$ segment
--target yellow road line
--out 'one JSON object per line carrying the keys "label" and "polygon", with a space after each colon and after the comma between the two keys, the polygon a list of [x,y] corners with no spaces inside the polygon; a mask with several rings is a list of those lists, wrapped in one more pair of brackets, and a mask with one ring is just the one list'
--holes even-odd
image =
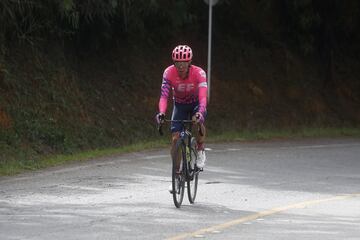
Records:
{"label": "yellow road line", "polygon": [[220,224],[205,228],[192,232],[180,234],[166,239],[168,240],[178,240],[205,234],[223,230],[230,227],[257,219],[263,217],[286,211],[291,209],[304,208],[310,206],[327,202],[334,201],[342,200],[356,197],[360,197],[360,193],[356,193],[352,194],[341,195],[329,198],[314,200],[306,201],[298,203],[263,211],[243,217],[230,221]]}

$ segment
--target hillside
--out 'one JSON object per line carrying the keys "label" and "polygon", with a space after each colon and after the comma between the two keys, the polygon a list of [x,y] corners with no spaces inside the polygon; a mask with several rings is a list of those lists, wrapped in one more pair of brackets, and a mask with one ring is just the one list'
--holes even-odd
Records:
{"label": "hillside", "polygon": [[[205,19],[202,15],[195,28],[180,27],[177,34],[167,34],[156,41],[153,34],[149,39],[137,36],[113,39],[108,41],[83,41],[75,43],[48,39],[39,46],[14,43],[2,49],[0,65],[0,141],[1,161],[35,161],[40,156],[57,153],[71,153],[89,149],[105,148],[158,138],[153,119],[157,110],[162,72],[170,63],[170,52],[176,44],[183,43],[191,45],[195,54],[193,63],[206,69],[207,44]],[[340,43],[334,47],[306,52],[283,37],[279,27],[278,19],[269,17],[273,10],[269,8],[256,14],[264,17],[255,19],[252,13],[255,7],[249,3],[240,20],[232,25],[235,32],[226,27],[235,11],[231,11],[225,6],[220,6],[217,10],[218,17],[214,27],[211,97],[208,109],[208,122],[209,134],[243,129],[247,130],[310,127],[360,127],[360,61],[356,43]],[[223,15],[228,10],[228,16]]]}

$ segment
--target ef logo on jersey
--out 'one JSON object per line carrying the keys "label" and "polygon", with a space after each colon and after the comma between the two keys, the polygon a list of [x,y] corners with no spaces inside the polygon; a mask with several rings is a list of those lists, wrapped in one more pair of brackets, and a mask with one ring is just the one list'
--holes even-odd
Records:
{"label": "ef logo on jersey", "polygon": [[179,84],[177,87],[177,91],[180,92],[186,92],[184,91],[188,92],[192,91],[194,88],[194,84],[192,83],[189,84],[183,83]]}

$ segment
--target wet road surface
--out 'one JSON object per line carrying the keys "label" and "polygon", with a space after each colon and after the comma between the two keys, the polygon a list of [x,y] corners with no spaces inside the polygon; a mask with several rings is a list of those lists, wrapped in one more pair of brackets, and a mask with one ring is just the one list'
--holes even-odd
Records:
{"label": "wet road surface", "polygon": [[206,170],[200,175],[198,194],[195,204],[189,204],[186,195],[181,209],[175,208],[168,190],[171,179],[171,168],[168,149],[153,150],[94,160],[0,179],[0,239],[198,239],[360,239],[360,139],[345,138],[341,139],[324,139],[284,140],[253,142],[238,142],[208,145]]}

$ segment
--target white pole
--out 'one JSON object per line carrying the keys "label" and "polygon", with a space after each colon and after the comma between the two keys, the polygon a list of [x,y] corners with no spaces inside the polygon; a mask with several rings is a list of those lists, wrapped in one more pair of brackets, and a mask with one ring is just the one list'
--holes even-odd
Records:
{"label": "white pole", "polygon": [[212,1],[214,0],[209,0],[209,12],[208,37],[208,56],[207,71],[208,89],[208,102],[210,102],[210,96],[211,78],[211,51],[212,33]]}

